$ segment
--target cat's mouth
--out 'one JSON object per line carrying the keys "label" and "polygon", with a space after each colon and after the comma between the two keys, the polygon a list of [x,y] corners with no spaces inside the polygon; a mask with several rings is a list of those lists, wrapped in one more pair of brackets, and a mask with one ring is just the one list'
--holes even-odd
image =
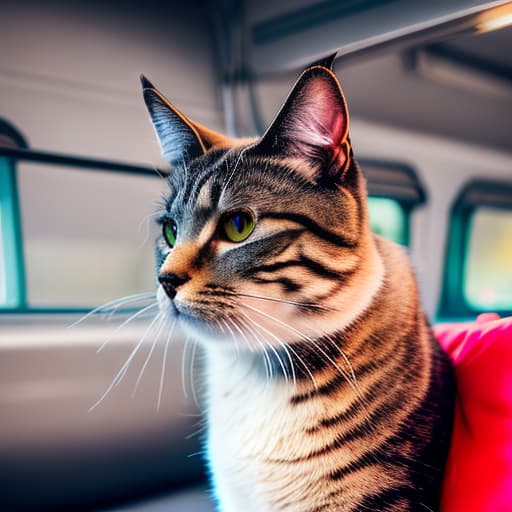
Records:
{"label": "cat's mouth", "polygon": [[176,315],[181,326],[190,334],[197,337],[219,338],[221,337],[221,332],[212,322],[187,313],[180,312]]}
{"label": "cat's mouth", "polygon": [[215,320],[215,313],[211,311],[206,311],[194,305],[184,301],[180,301],[178,297],[170,301],[165,294],[157,293],[160,307],[160,311],[171,318],[177,320],[180,326],[189,334],[194,337],[209,338],[216,340],[226,337],[224,331],[219,327],[220,323]]}
{"label": "cat's mouth", "polygon": [[182,310],[174,305],[175,312],[176,311],[174,315],[185,332],[195,339],[216,342],[223,341],[227,341],[226,332],[220,328],[218,323],[207,317],[204,317],[196,312],[185,308]]}

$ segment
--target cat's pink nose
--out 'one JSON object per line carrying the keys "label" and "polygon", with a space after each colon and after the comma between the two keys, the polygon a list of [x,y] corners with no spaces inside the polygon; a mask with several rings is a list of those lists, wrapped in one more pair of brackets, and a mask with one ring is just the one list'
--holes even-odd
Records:
{"label": "cat's pink nose", "polygon": [[167,295],[171,300],[176,296],[177,292],[177,288],[185,283],[191,279],[188,275],[179,275],[170,273],[172,274],[161,274],[158,279]]}

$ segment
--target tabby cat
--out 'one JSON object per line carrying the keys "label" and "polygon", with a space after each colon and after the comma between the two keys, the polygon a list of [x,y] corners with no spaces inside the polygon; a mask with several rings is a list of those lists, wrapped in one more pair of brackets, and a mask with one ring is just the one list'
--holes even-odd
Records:
{"label": "tabby cat", "polygon": [[172,316],[204,345],[207,356],[207,455],[220,512],[439,511],[440,488],[451,429],[453,386],[451,366],[436,342],[419,303],[416,283],[404,249],[370,232],[365,179],[354,157],[349,137],[349,115],[340,85],[329,65],[314,65],[303,72],[273,123],[260,139],[235,141],[186,118],[146,78],[142,77],[144,98],[165,158],[171,163],[170,188],[160,219],[162,235],[157,244],[160,257],[158,299],[161,310]]}

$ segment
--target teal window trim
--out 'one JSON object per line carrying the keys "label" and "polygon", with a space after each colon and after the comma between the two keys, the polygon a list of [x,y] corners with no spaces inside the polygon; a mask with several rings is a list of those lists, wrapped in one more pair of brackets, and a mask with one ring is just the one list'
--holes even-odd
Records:
{"label": "teal window trim", "polygon": [[23,246],[21,238],[21,221],[15,168],[13,160],[5,158],[0,158],[0,216],[4,266],[4,273],[6,297],[5,306],[0,305],[0,310],[26,308],[26,284],[24,268]]}
{"label": "teal window trim", "polygon": [[[438,311],[436,317],[441,321],[448,319],[474,319],[477,315],[489,311],[484,309],[477,309],[466,299],[464,287],[467,266],[469,245],[471,235],[472,219],[477,209],[484,206],[512,211],[512,182],[474,180],[465,185],[456,199],[451,209],[450,224],[447,235],[442,288]],[[503,317],[512,315],[512,310],[498,310],[492,311]]]}
{"label": "teal window trim", "polygon": [[399,244],[405,247],[409,247],[410,237],[410,217],[411,209],[397,199],[389,196],[384,196],[368,195],[368,203],[370,214],[370,223],[373,231],[372,212],[372,204],[373,200],[383,199],[394,203],[393,207],[396,207],[400,217],[400,224],[398,227],[398,232],[394,236],[383,233],[379,233],[383,236],[390,239]]}
{"label": "teal window trim", "polygon": [[403,236],[403,241],[402,245],[406,247],[410,247],[411,235],[411,218],[412,212],[415,206],[409,203],[399,203],[404,213],[405,219],[406,219]]}

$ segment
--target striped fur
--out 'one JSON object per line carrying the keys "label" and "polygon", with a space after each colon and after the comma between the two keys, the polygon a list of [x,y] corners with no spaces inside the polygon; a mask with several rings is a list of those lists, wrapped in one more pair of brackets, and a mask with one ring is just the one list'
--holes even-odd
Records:
{"label": "striped fur", "polygon": [[[304,512],[373,510],[395,512],[438,510],[440,483],[450,435],[453,386],[450,364],[437,345],[419,302],[416,282],[403,249],[369,232],[365,179],[351,153],[347,130],[345,103],[323,109],[307,95],[324,93],[325,101],[335,101],[341,90],[330,72],[315,69],[300,79],[284,109],[262,140],[222,147],[205,147],[202,155],[175,167],[160,222],[172,218],[178,226],[177,243],[171,250],[162,239],[158,243],[160,273],[188,277],[171,299],[159,288],[160,309],[176,317],[203,344],[207,353],[207,414],[209,422],[207,453],[220,510],[226,512],[279,511]],[[223,212],[241,207],[252,209],[257,219],[255,231],[242,243],[231,243],[220,233]],[[322,116],[328,111],[330,120],[308,123],[308,116]],[[291,151],[295,127],[299,126],[300,143]]]}

